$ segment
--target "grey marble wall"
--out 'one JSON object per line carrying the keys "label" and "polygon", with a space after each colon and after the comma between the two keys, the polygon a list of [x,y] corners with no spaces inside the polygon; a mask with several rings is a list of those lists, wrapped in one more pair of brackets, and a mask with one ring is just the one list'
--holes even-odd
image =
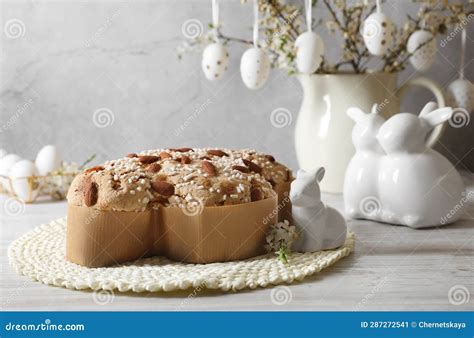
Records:
{"label": "grey marble wall", "polygon": [[[273,153],[277,158],[293,167],[297,167],[293,144],[293,129],[302,95],[298,82],[281,71],[273,71],[267,85],[260,91],[248,91],[242,83],[238,71],[240,56],[246,47],[238,45],[231,46],[231,67],[224,79],[216,84],[206,81],[200,69],[200,54],[189,54],[180,61],[176,56],[176,46],[183,40],[182,27],[187,19],[198,19],[205,29],[210,19],[210,0],[100,1],[1,1],[0,6],[0,120],[1,124],[0,147],[31,158],[43,144],[54,143],[59,145],[66,159],[79,161],[96,152],[100,159],[120,156],[131,151],[166,146],[201,146],[250,147]],[[441,148],[457,162],[462,159],[465,166],[473,167],[473,131],[473,120],[468,127],[446,133]],[[250,4],[243,5],[237,0],[231,0],[222,5],[222,17],[225,22],[224,31],[233,36],[249,37],[252,16]],[[458,76],[459,34],[446,47],[440,48],[436,64],[426,75],[446,86]],[[403,104],[403,110],[416,112],[431,95],[421,89],[415,89]],[[277,108],[287,108],[292,114],[292,124],[282,128],[274,128],[270,122],[270,113]],[[408,0],[394,1],[390,13],[399,22],[407,12],[412,13],[418,8]],[[468,29],[468,49],[466,74],[472,81],[474,71],[472,42],[474,31],[471,23]],[[326,41],[330,55],[334,55],[338,41]],[[401,75],[401,83],[414,75],[411,67]]]}

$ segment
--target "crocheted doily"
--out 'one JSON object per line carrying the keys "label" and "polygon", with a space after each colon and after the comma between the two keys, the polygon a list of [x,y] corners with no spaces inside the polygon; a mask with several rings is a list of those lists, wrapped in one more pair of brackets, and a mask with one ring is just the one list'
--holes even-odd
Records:
{"label": "crocheted doily", "polygon": [[188,264],[171,261],[163,257],[144,258],[124,265],[102,268],[88,268],[70,262],[65,259],[66,218],[62,218],[39,226],[13,242],[8,251],[10,261],[17,272],[43,283],[73,289],[111,290],[116,289],[120,291],[149,292],[182,290],[193,287],[205,287],[210,289],[237,290],[248,288],[266,287],[272,285],[293,283],[322,270],[348,255],[354,249],[354,235],[349,231],[345,244],[336,250],[330,250],[311,253],[292,253],[287,264],[281,263],[273,253],[241,261],[206,264]]}

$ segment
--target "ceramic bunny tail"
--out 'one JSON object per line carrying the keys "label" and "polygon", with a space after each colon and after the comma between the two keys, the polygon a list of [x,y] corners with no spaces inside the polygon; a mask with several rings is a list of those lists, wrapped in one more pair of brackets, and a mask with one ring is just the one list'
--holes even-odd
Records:
{"label": "ceramic bunny tail", "polygon": [[327,213],[327,220],[326,218],[327,226],[322,243],[322,250],[326,250],[338,248],[344,244],[347,234],[347,227],[346,222],[342,214],[335,209],[331,207],[327,207],[326,211]]}

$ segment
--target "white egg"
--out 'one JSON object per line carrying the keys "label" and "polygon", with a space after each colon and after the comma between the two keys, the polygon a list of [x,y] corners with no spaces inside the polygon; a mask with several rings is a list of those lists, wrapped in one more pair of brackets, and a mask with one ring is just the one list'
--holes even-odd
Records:
{"label": "white egg", "polygon": [[305,74],[313,74],[319,67],[322,61],[322,58],[324,54],[324,43],[321,37],[316,33],[307,31],[303,33],[299,36],[295,42],[296,52],[296,65],[299,72]]}
{"label": "white egg", "polygon": [[469,113],[474,110],[474,86],[469,80],[465,79],[457,79],[448,86],[446,93],[446,97],[447,105],[454,108],[463,108]]}
{"label": "white egg", "polygon": [[2,149],[0,149],[0,159],[7,155],[8,154],[6,150]]}
{"label": "white egg", "polygon": [[262,87],[268,79],[270,70],[270,61],[268,57],[262,49],[256,48],[249,48],[242,56],[240,66],[240,70],[242,79],[245,85],[250,89],[258,89]]}
{"label": "white egg", "polygon": [[228,68],[229,60],[229,54],[227,48],[221,43],[212,43],[205,48],[203,52],[202,61],[202,69],[207,79],[211,81],[217,80],[221,78]]}
{"label": "white egg", "polygon": [[37,170],[35,165],[32,161],[28,160],[22,160],[17,162],[11,167],[9,175],[11,180],[12,184],[13,191],[17,197],[23,201],[28,203],[33,201],[36,197],[38,193],[38,184],[32,176],[37,176]]}
{"label": "white egg", "polygon": [[60,165],[61,159],[58,151],[55,145],[46,145],[39,151],[36,157],[35,164],[38,171],[38,174],[42,176],[47,174],[58,169]]}
{"label": "white egg", "polygon": [[21,157],[15,154],[8,154],[0,159],[0,176],[4,176],[5,177],[0,177],[0,181],[2,186],[5,191],[9,192],[11,191],[10,180],[7,178],[9,175],[11,167],[17,162],[21,160]]}
{"label": "white egg", "polygon": [[428,70],[432,65],[434,63],[437,51],[437,46],[436,41],[433,37],[432,33],[424,30],[415,31],[409,38],[407,45],[407,50],[410,54],[414,54],[410,58],[410,62],[416,70],[423,71]]}
{"label": "white egg", "polygon": [[364,42],[369,52],[374,55],[380,56],[385,54],[393,42],[393,35],[395,30],[395,26],[388,16],[382,13],[373,13],[364,21],[363,25],[362,34]]}

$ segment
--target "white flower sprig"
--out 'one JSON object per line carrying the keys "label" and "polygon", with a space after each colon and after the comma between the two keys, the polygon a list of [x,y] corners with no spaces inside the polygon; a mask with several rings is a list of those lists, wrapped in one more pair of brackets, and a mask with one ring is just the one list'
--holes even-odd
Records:
{"label": "white flower sprig", "polygon": [[265,249],[269,252],[275,252],[283,263],[288,263],[288,257],[291,252],[291,248],[294,243],[298,238],[299,234],[297,231],[295,226],[291,226],[287,220],[277,223],[271,226],[269,233],[266,237],[266,242]]}

